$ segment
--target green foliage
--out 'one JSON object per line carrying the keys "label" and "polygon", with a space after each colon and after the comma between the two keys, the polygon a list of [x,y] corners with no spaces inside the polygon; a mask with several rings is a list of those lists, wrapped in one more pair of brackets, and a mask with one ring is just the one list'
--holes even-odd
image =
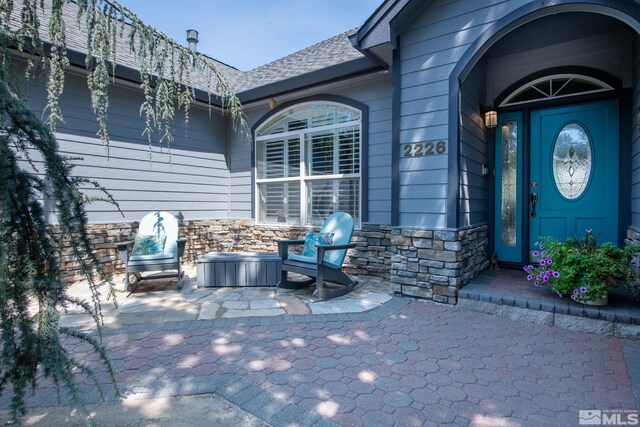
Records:
{"label": "green foliage", "polygon": [[[50,132],[6,83],[6,74],[0,73],[0,180],[0,393],[11,385],[13,395],[11,407],[14,421],[19,424],[25,413],[25,395],[29,388],[35,389],[40,374],[52,380],[57,387],[65,390],[74,404],[81,406],[81,400],[76,382],[76,375],[82,374],[94,379],[96,386],[100,387],[92,367],[74,358],[68,349],[69,344],[78,340],[88,343],[95,349],[115,385],[114,372],[103,347],[100,334],[101,314],[99,287],[107,285],[112,296],[111,282],[94,252],[86,231],[87,219],[84,206],[85,201],[78,189],[91,181],[72,176],[72,166],[66,158],[59,155],[57,143]],[[63,246],[71,252],[91,290],[92,302],[82,301],[68,295],[62,281],[59,258]],[[97,326],[98,337],[60,326],[59,319],[60,311],[69,306],[80,307],[92,316]],[[54,234],[46,221],[41,200],[43,196],[55,199],[57,208],[58,234]],[[42,163],[42,170],[38,170],[32,158],[37,155]]]}
{"label": "green foliage", "polygon": [[539,283],[549,284],[552,290],[562,296],[569,296],[578,302],[595,301],[604,298],[616,287],[619,281],[630,282],[632,278],[630,262],[634,252],[637,248],[628,247],[621,249],[611,242],[606,242],[599,245],[591,230],[587,230],[585,236],[580,238],[568,238],[564,243],[548,237],[540,246],[538,265],[528,270],[533,279],[537,281],[542,269],[558,273],[549,275],[545,281],[544,272]]}
{"label": "green foliage", "polygon": [[[75,376],[86,375],[100,388],[94,368],[73,357],[67,348],[78,341],[90,344],[98,355],[115,386],[114,372],[101,341],[101,311],[99,287],[108,286],[108,297],[113,297],[113,286],[94,252],[86,231],[85,203],[91,201],[80,192],[81,186],[93,185],[103,190],[95,181],[72,176],[71,158],[60,157],[55,136],[56,124],[64,119],[58,101],[64,90],[65,75],[70,63],[67,53],[66,27],[75,26],[85,38],[87,84],[98,127],[97,134],[108,150],[109,136],[107,131],[109,102],[108,89],[114,79],[118,55],[131,54],[140,72],[141,87],[144,97],[140,110],[145,122],[145,133],[151,146],[154,133],[159,144],[172,142],[172,124],[178,110],[182,111],[188,125],[189,111],[195,98],[194,76],[206,81],[210,112],[214,96],[230,114],[235,128],[243,137],[249,133],[239,100],[212,61],[186,48],[144,23],[127,8],[112,0],[0,0],[0,392],[12,392],[12,411],[14,422],[20,423],[25,413],[25,395],[43,376],[66,392],[73,404],[83,407]],[[45,73],[47,94],[47,127],[37,119],[18,95],[12,60],[19,54],[27,61],[26,78]],[[67,295],[58,261],[63,248],[72,255],[91,290],[91,301],[81,301]],[[97,337],[59,325],[60,312],[70,306],[80,307],[92,316],[97,326]],[[48,226],[41,201],[45,198],[56,201],[57,234]],[[105,191],[106,197],[97,199],[115,203]]]}
{"label": "green foliage", "polygon": [[[169,145],[172,140],[172,124],[178,110],[182,111],[187,124],[192,103],[195,99],[194,78],[198,77],[205,83],[210,112],[212,111],[211,99],[218,98],[224,110],[230,113],[234,129],[245,138],[249,133],[240,101],[213,61],[179,44],[164,34],[145,24],[130,10],[114,0],[22,0],[19,17],[12,0],[0,0],[0,34],[2,46],[10,46],[20,52],[33,54],[28,57],[27,75],[31,75],[37,65],[47,72],[47,99],[48,121],[51,132],[55,133],[56,123],[64,119],[58,104],[58,100],[64,88],[65,70],[69,65],[65,30],[67,25],[76,25],[86,37],[86,48],[85,65],[87,72],[87,83],[98,127],[97,134],[108,150],[109,138],[107,128],[109,103],[108,90],[115,75],[115,67],[125,45],[132,54],[140,72],[140,78],[144,99],[140,107],[140,113],[145,119],[145,134],[151,147],[153,135],[157,133],[157,143]],[[65,21],[64,10],[77,10],[75,23]],[[2,62],[7,64],[9,51],[5,49]],[[42,39],[44,34],[51,46],[47,50]],[[42,19],[47,20],[45,34]]]}

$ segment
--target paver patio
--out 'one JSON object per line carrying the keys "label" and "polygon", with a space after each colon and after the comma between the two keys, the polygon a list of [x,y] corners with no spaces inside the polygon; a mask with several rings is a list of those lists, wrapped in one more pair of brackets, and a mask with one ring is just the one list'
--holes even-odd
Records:
{"label": "paver patio", "polygon": [[[406,298],[395,297],[372,310],[356,313],[311,314],[105,325],[104,341],[115,367],[121,390],[131,399],[217,394],[271,425],[324,425],[373,426],[466,425],[507,426],[577,425],[579,409],[612,409],[637,410],[632,384],[640,370],[637,342],[517,321]],[[52,389],[38,389],[31,401],[33,408],[57,405]],[[83,343],[72,346],[75,355],[93,364],[96,358]],[[83,388],[89,400],[97,400],[96,388],[88,384]],[[1,408],[7,408],[7,395],[2,395]],[[110,425],[108,417],[96,422]]]}

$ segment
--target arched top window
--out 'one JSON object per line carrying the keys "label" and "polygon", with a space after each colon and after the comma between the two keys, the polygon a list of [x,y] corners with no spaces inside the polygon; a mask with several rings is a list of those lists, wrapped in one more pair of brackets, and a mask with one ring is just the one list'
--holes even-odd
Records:
{"label": "arched top window", "polygon": [[614,89],[613,87],[595,78],[582,75],[568,74],[556,74],[531,81],[512,92],[499,106],[503,107],[522,104],[530,102],[560,98],[570,96],[600,92]]}
{"label": "arched top window", "polygon": [[258,223],[283,223],[295,225],[321,225],[326,217],[337,211],[347,212],[360,224],[360,166],[362,115],[360,110],[339,103],[319,101],[299,104],[278,113],[261,125],[256,131],[255,163],[256,167],[256,208]]}
{"label": "arched top window", "polygon": [[290,108],[276,115],[265,123],[258,129],[257,136],[269,135],[320,127],[336,125],[360,120],[361,114],[359,110],[340,104],[328,103],[325,102],[321,103],[307,103],[298,105]]}

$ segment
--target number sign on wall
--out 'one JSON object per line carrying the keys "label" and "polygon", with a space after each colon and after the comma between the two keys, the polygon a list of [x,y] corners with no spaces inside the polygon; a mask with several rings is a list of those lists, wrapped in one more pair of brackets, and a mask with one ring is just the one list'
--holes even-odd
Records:
{"label": "number sign on wall", "polygon": [[429,141],[422,143],[403,144],[403,157],[420,157],[437,155],[441,155],[446,153],[447,149],[447,142],[444,140],[439,140],[435,141]]}

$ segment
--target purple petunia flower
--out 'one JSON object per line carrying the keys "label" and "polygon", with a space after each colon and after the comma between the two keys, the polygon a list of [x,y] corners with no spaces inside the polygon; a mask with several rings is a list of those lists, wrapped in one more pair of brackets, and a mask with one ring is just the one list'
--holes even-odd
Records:
{"label": "purple petunia flower", "polygon": [[576,299],[576,295],[571,295],[571,297],[574,301]]}
{"label": "purple petunia flower", "polygon": [[573,290],[573,295],[577,295],[576,296],[579,294],[579,290],[577,288]]}
{"label": "purple petunia flower", "polygon": [[533,284],[537,287],[541,286],[539,285],[541,284],[537,281]]}
{"label": "purple petunia flower", "polygon": [[544,259],[540,259],[539,261],[539,265],[542,267],[546,266],[546,261]]}
{"label": "purple petunia flower", "polygon": [[560,277],[560,273],[556,271],[554,271],[553,270],[552,275],[556,278]]}
{"label": "purple petunia flower", "polygon": [[551,258],[546,258],[547,266],[550,266],[552,263],[553,262]]}
{"label": "purple petunia flower", "polygon": [[532,254],[532,256],[536,257],[539,256],[539,252],[537,251],[533,251]]}
{"label": "purple petunia flower", "polygon": [[543,279],[543,282],[546,283],[549,281],[549,277],[545,275]]}
{"label": "purple petunia flower", "polygon": [[527,278],[528,282],[529,281],[533,280],[533,275],[528,275]]}
{"label": "purple petunia flower", "polygon": [[580,288],[580,292],[582,293],[586,293],[588,290],[587,288],[583,286],[583,287]]}
{"label": "purple petunia flower", "polygon": [[528,271],[528,267],[530,266],[524,266],[523,269],[523,271]]}

